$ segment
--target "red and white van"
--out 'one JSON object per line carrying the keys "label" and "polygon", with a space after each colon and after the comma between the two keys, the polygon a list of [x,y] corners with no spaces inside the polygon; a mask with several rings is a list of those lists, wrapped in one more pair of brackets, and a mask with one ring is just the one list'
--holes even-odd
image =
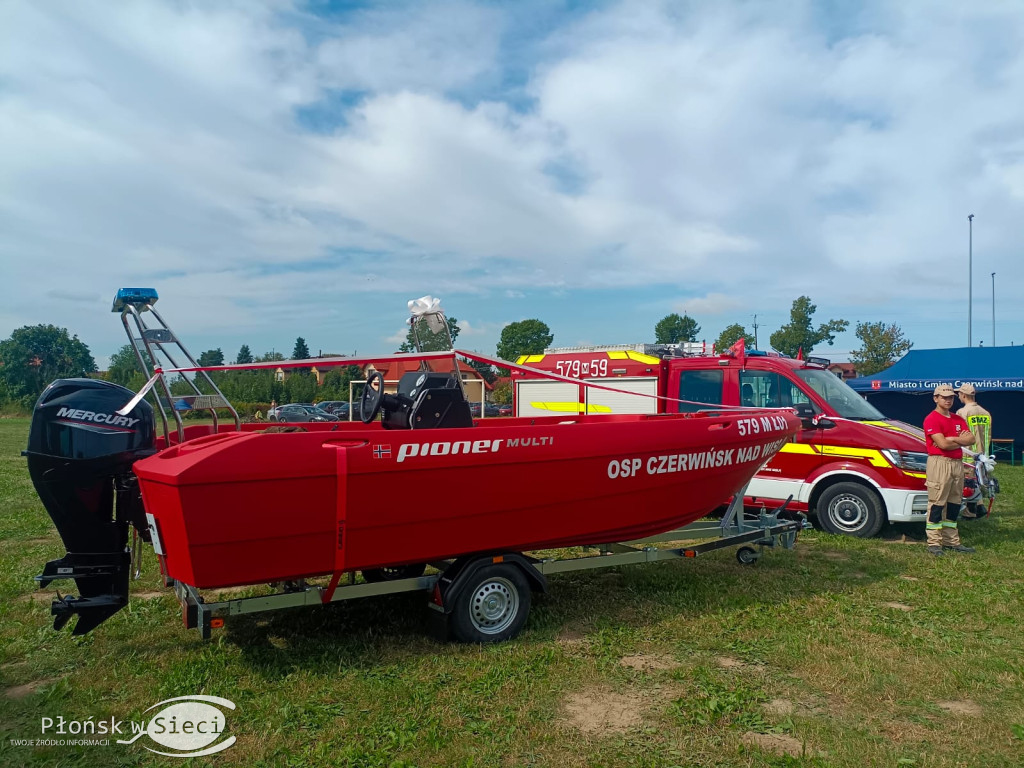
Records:
{"label": "red and white van", "polygon": [[822,528],[830,532],[865,537],[875,536],[885,522],[924,522],[928,508],[925,484],[925,448],[922,430],[887,418],[826,368],[828,361],[816,359],[798,360],[751,351],[742,359],[730,356],[681,356],[674,345],[639,345],[632,347],[573,348],[520,357],[517,364],[614,388],[617,392],[547,378],[524,371],[512,370],[516,416],[586,413],[688,412],[720,405],[794,407],[804,415],[805,429],[761,468],[748,487],[745,503],[749,507],[774,506],[792,495],[790,508],[816,516]]}

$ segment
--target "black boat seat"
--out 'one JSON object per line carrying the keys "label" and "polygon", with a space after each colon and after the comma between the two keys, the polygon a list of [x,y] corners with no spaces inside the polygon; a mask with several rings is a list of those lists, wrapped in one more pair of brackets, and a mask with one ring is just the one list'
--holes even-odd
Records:
{"label": "black boat seat", "polygon": [[469,405],[454,375],[427,371],[413,371],[403,375],[399,382],[396,395],[384,397],[382,424],[385,429],[417,429],[473,427],[473,420]]}

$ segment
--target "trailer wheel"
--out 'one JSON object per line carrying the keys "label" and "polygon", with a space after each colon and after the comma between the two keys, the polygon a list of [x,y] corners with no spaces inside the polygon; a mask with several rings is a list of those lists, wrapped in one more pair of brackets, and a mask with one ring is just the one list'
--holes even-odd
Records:
{"label": "trailer wheel", "polygon": [[841,482],[830,487],[823,492],[817,504],[818,519],[823,529],[830,533],[869,538],[877,535],[886,519],[881,500],[876,492],[862,484],[851,482]]}
{"label": "trailer wheel", "polygon": [[456,598],[451,617],[451,631],[456,640],[469,643],[489,643],[505,641],[519,633],[524,625],[531,606],[531,591],[526,579],[518,567],[508,564],[498,564],[485,567],[474,573]]}
{"label": "trailer wheel", "polygon": [[752,547],[743,546],[738,549],[736,553],[737,561],[742,565],[754,565],[760,557],[759,553]]}
{"label": "trailer wheel", "polygon": [[387,567],[376,569],[371,569],[363,570],[362,574],[365,580],[371,583],[392,581],[409,578],[416,578],[421,576],[425,573],[426,563]]}

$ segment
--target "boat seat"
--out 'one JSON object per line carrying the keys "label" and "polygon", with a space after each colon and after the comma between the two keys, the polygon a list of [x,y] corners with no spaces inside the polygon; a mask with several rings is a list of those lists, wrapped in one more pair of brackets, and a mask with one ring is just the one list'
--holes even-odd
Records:
{"label": "boat seat", "polygon": [[419,429],[473,427],[473,421],[469,406],[457,381],[452,374],[423,371],[412,371],[404,374],[400,380],[396,394],[384,397],[382,424],[385,429]]}

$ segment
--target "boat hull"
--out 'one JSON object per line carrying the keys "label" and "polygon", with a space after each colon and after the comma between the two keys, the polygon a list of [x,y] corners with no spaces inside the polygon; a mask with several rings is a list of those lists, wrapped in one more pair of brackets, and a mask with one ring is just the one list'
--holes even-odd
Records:
{"label": "boat hull", "polygon": [[444,559],[475,553],[525,551],[638,539],[693,522],[736,493],[800,426],[796,417],[775,411],[716,415],[694,414],[601,416],[483,421],[471,428],[387,431],[376,425],[347,424],[293,433],[230,432],[189,440],[134,463],[147,513],[153,515],[168,576],[202,589],[262,583]]}

